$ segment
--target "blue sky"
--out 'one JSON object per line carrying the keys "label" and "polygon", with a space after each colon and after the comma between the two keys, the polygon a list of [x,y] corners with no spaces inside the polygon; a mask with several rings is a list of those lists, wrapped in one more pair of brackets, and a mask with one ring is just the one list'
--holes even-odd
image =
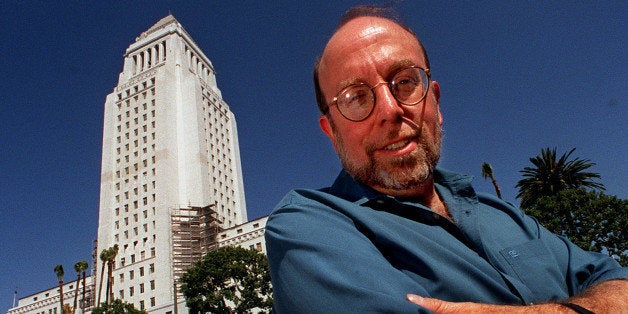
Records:
{"label": "blue sky", "polygon": [[[104,97],[116,87],[126,48],[143,32],[170,12],[179,20],[216,67],[219,88],[237,119],[249,219],[265,216],[287,191],[296,187],[318,188],[329,185],[341,167],[327,138],[319,131],[311,75],[312,64],[335,27],[339,15],[358,1],[235,1],[78,1],[56,2],[34,1],[1,1],[0,8],[0,67],[3,76],[0,91],[0,266],[0,312],[10,308],[15,287],[20,298],[57,284],[52,268],[61,262],[66,269],[66,280],[75,279],[74,262],[84,259],[91,263],[91,251],[97,228]],[[576,146],[575,156],[592,160],[610,194],[628,199],[628,131],[628,59],[626,52],[628,1],[538,1],[393,1],[404,19],[421,38],[430,56],[433,78],[441,84],[441,109],[445,119],[442,167],[475,175],[478,191],[493,192],[491,184],[481,177],[481,163],[491,162],[505,199],[517,203],[515,185],[520,178],[518,171],[530,164],[528,158],[538,155],[543,147],[556,147],[560,154]]]}

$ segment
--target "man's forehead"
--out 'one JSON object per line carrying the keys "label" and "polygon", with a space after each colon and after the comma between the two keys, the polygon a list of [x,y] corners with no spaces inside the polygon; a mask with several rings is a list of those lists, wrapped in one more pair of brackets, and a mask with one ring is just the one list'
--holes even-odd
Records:
{"label": "man's forehead", "polygon": [[371,25],[366,27],[359,33],[359,37],[366,37],[371,36],[376,34],[381,33],[385,31],[385,27],[384,27],[380,25]]}
{"label": "man's forehead", "polygon": [[385,35],[399,37],[394,41],[399,41],[406,40],[420,46],[417,39],[413,33],[396,22],[383,17],[371,16],[361,16],[348,21],[339,28],[336,31],[329,40],[326,45],[322,55],[323,60],[330,51],[335,51],[355,48],[355,46],[360,47],[360,41],[366,41],[370,38],[375,38],[381,35]]}
{"label": "man's forehead", "polygon": [[[321,56],[320,65],[323,68],[330,66],[335,69],[340,64],[347,65],[347,57],[353,53],[361,50],[368,54],[369,49],[366,47],[377,45],[382,49],[399,49],[399,47],[412,48],[418,48],[418,58],[422,54],[418,40],[413,34],[400,25],[393,21],[382,17],[365,16],[356,18],[347,22],[339,28],[329,40]],[[361,59],[358,53],[352,57]],[[361,56],[367,59],[370,56]],[[354,61],[359,63],[359,59]]]}
{"label": "man's forehead", "polygon": [[388,31],[405,31],[400,25],[393,21],[385,18],[373,16],[360,16],[362,17],[357,17],[347,22],[337,29],[328,42],[327,45],[332,43],[339,38],[360,38],[372,36]]}

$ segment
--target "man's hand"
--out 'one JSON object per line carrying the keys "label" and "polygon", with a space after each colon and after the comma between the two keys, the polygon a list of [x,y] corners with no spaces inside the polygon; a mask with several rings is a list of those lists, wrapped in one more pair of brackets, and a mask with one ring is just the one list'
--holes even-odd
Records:
{"label": "man's hand", "polygon": [[528,306],[499,305],[465,302],[449,302],[432,298],[427,298],[412,294],[408,294],[406,298],[408,301],[427,309],[435,313],[443,314],[454,313],[507,313],[511,314],[524,313],[573,313],[573,311],[559,304],[547,304]]}
{"label": "man's hand", "polygon": [[[407,294],[406,299],[411,302],[436,313],[501,313],[508,312],[509,314],[524,313],[575,313],[575,311],[559,303],[554,303],[538,304],[527,306],[505,305],[497,305],[467,302],[449,302],[437,299],[423,297],[412,294]],[[628,280],[611,280],[603,282],[592,287],[580,295],[564,301],[579,305],[595,313],[628,313]]]}

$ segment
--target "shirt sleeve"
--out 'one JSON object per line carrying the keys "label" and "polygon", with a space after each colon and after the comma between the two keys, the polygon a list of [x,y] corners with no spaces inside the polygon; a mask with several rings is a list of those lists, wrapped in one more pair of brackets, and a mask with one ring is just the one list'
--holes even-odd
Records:
{"label": "shirt sleeve", "polygon": [[[566,248],[566,261],[564,265],[566,272],[566,281],[569,291],[570,296],[578,295],[591,287],[604,281],[615,279],[628,279],[628,268],[622,267],[612,258],[606,254],[597,252],[587,251],[574,244],[565,237],[556,235],[539,225],[541,238],[547,246],[557,248],[552,251],[558,252],[565,251],[556,247]],[[559,256],[556,260],[562,260]]]}
{"label": "shirt sleeve", "polygon": [[350,218],[333,209],[331,204],[325,204],[293,191],[286,196],[278,208],[269,217],[266,227],[266,244],[273,285],[274,311],[278,313],[372,313],[418,313],[429,312],[405,300],[406,293],[411,293],[429,296],[425,290],[407,277],[404,273],[394,268],[374,246],[366,235],[361,233]]}
{"label": "shirt sleeve", "polygon": [[[519,209],[488,196],[483,195],[482,202],[488,204],[496,210],[485,210],[487,216],[481,221],[485,245],[490,246],[485,249],[500,249],[501,257],[507,260],[503,263],[498,259],[494,259],[498,265],[508,273],[518,277],[539,300],[546,301],[548,296],[557,295],[556,290],[565,290],[563,298],[574,296],[603,281],[615,279],[628,279],[628,268],[622,267],[612,258],[604,253],[587,251],[572,243],[568,238],[554,234],[542,226],[535,218],[526,215]],[[514,225],[506,224],[501,225],[488,223],[499,219],[514,223]],[[500,212],[507,213],[510,219],[504,219],[497,216]],[[519,237],[517,230],[528,235]],[[523,255],[533,257],[527,259]],[[516,245],[510,248],[506,245]]]}

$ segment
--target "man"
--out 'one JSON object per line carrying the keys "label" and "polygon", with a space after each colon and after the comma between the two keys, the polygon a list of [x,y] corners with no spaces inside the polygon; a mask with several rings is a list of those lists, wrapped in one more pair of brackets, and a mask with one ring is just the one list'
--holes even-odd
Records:
{"label": "man", "polygon": [[327,44],[315,68],[315,82],[321,115],[319,121],[321,129],[331,140],[344,168],[332,186],[321,190],[296,190],[289,193],[270,216],[266,228],[267,249],[274,291],[275,311],[295,313],[394,312],[546,312],[628,312],[628,271],[606,255],[582,251],[564,238],[556,237],[516,208],[491,196],[475,193],[468,177],[436,168],[440,155],[442,116],[439,109],[440,89],[438,83],[431,80],[428,60],[422,45],[410,30],[373,8],[361,7],[349,11]]}

